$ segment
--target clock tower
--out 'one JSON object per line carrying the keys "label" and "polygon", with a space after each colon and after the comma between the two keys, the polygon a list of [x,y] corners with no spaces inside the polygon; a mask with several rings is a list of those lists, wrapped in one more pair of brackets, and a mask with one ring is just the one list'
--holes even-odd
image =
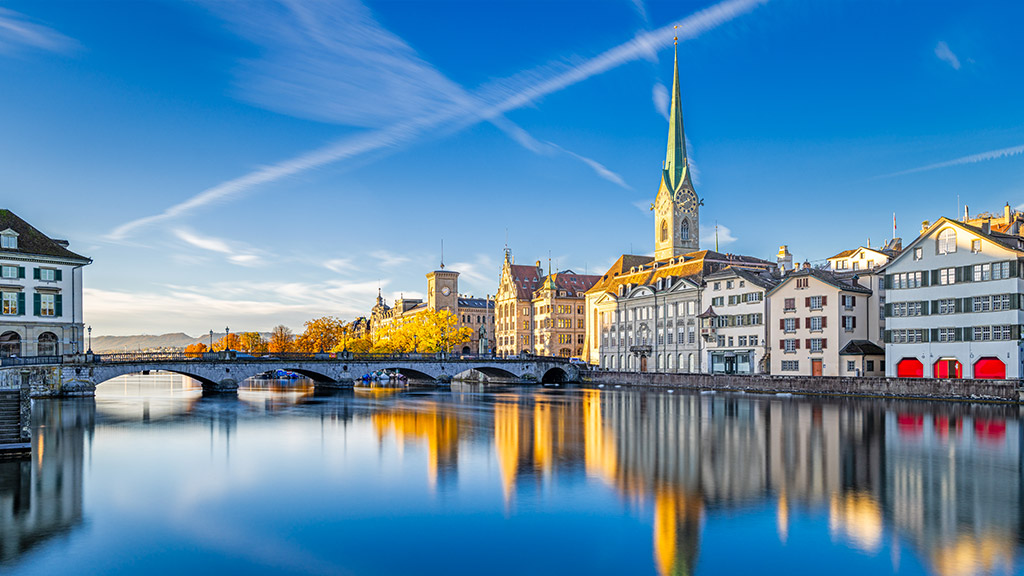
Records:
{"label": "clock tower", "polygon": [[454,314],[458,314],[458,272],[443,270],[443,263],[441,269],[426,274],[428,281],[428,309],[433,310],[447,309]]}
{"label": "clock tower", "polygon": [[655,260],[665,260],[699,250],[699,209],[703,202],[696,194],[691,181],[686,154],[679,84],[678,47],[675,47],[674,71],[667,152],[658,193],[652,208],[655,213]]}

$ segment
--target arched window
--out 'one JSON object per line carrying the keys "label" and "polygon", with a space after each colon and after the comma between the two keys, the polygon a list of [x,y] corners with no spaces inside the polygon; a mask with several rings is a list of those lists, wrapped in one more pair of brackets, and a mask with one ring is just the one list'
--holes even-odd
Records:
{"label": "arched window", "polygon": [[684,220],[681,226],[681,231],[680,236],[681,240],[685,241],[689,240],[690,233],[688,220]]}
{"label": "arched window", "polygon": [[957,245],[956,240],[956,231],[952,228],[946,228],[940,232],[937,242],[937,254],[944,254],[955,253]]}
{"label": "arched window", "polygon": [[37,342],[37,356],[55,356],[59,354],[58,343],[56,335],[51,332],[45,332],[39,336]]}
{"label": "arched window", "polygon": [[660,241],[664,242],[668,240],[669,231],[667,221],[663,220],[661,224]]}
{"label": "arched window", "polygon": [[0,335],[0,357],[21,356],[21,340],[20,335],[13,331],[9,331]]}
{"label": "arched window", "polygon": [[696,369],[695,356],[692,352],[689,355],[687,371],[690,372],[694,372]]}
{"label": "arched window", "polygon": [[678,359],[677,371],[684,372],[688,370],[688,366],[686,365],[685,354],[679,354]]}

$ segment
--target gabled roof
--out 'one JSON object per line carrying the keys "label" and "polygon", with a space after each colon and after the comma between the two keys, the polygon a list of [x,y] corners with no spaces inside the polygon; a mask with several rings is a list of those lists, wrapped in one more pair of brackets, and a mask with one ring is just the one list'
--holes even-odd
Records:
{"label": "gabled roof", "polygon": [[840,258],[846,258],[851,256],[859,250],[859,248],[855,249],[845,250],[827,259],[830,260]]}
{"label": "gabled roof", "polygon": [[885,355],[885,350],[876,344],[867,340],[852,340],[845,345],[838,354],[841,356],[874,356]]}
{"label": "gabled roof", "polygon": [[832,271],[812,268],[804,268],[792,272],[786,275],[778,285],[768,291],[769,295],[773,293],[796,278],[809,277],[813,277],[842,291],[853,292],[872,295],[872,290],[853,281],[853,277],[846,277],[833,273]]}
{"label": "gabled roof", "polygon": [[566,292],[568,296],[581,296],[591,288],[602,277],[595,275],[589,275],[577,274],[570,271],[564,271],[562,272],[557,272],[543,278],[541,282],[541,289],[558,290]]}
{"label": "gabled roof", "polygon": [[13,230],[18,236],[17,243],[18,249],[0,249],[0,255],[9,254],[46,256],[76,261],[82,264],[90,264],[92,260],[66,249],[66,242],[52,239],[35,228],[7,209],[0,209],[0,230]]}
{"label": "gabled roof", "polygon": [[764,272],[756,272],[752,270],[729,266],[722,270],[705,276],[704,281],[712,281],[729,278],[738,278],[743,279],[759,287],[766,289],[770,289],[779,283],[780,279],[773,277],[770,273]]}
{"label": "gabled roof", "polygon": [[532,296],[533,292],[541,286],[541,281],[544,275],[539,266],[520,265],[510,264],[512,280],[516,287],[516,297],[520,300],[529,300]]}
{"label": "gabled roof", "polygon": [[986,239],[1003,248],[1016,253],[1020,256],[1024,256],[1024,241],[1021,237],[992,231],[986,234],[981,228],[965,224],[959,221],[944,217],[940,217],[925,230],[898,255],[894,257],[886,264],[886,268],[890,267],[905,258],[908,254],[912,254],[915,248],[938,229],[948,225]]}

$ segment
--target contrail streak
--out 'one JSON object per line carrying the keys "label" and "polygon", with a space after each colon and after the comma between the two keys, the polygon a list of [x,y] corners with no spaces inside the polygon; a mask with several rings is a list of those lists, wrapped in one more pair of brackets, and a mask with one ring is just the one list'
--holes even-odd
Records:
{"label": "contrail streak", "polygon": [[1024,151],[1024,145],[1020,145],[966,156],[952,160],[883,175],[873,177],[872,180],[883,179],[938,169],[967,164],[971,164],[991,160],[1021,155]]}
{"label": "contrail streak", "polygon": [[142,227],[180,216],[204,206],[237,197],[255,187],[325,165],[412,141],[427,131],[442,127],[448,130],[458,131],[483,121],[493,122],[505,113],[531,104],[542,98],[649,54],[653,46],[666,44],[674,35],[685,42],[751,11],[771,0],[727,0],[653,31],[638,35],[633,39],[600,54],[571,69],[528,87],[490,106],[469,105],[468,110],[445,113],[372,131],[348,138],[322,148],[252,172],[205,190],[185,201],[170,207],[158,214],[130,221],[114,229],[107,237],[112,240],[120,240]]}

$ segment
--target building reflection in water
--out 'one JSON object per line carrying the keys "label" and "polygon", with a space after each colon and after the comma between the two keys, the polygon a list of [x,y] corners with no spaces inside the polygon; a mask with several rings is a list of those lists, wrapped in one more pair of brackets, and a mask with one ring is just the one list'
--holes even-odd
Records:
{"label": "building reflection in water", "polygon": [[31,461],[0,462],[0,565],[16,560],[19,556],[55,537],[65,535],[83,520],[83,475],[87,447],[91,446],[95,424],[95,402],[91,399],[61,401],[33,401],[33,452]]}

